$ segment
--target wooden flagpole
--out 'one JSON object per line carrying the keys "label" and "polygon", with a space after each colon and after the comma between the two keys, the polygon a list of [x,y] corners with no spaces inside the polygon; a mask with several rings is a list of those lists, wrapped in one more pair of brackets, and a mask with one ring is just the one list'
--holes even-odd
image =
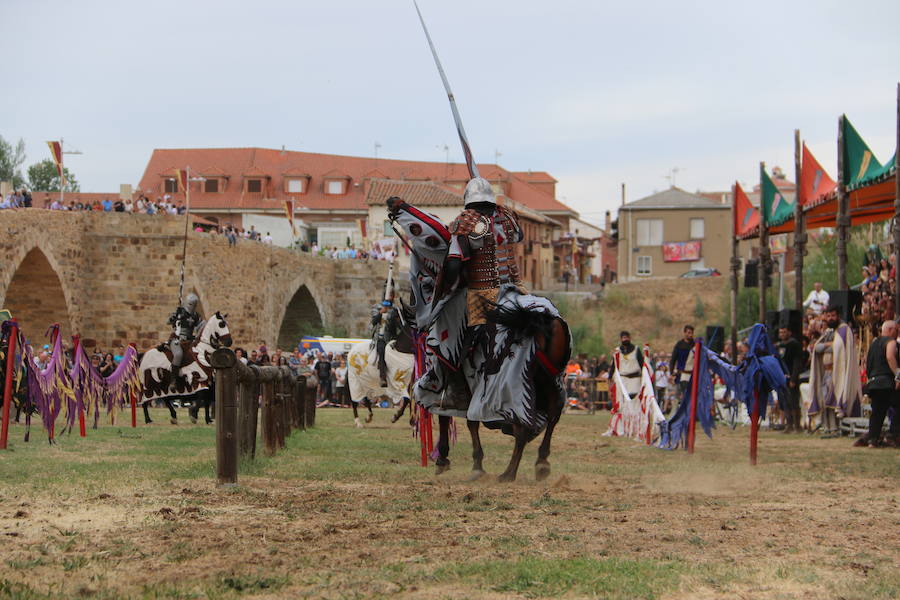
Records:
{"label": "wooden flagpole", "polygon": [[733,364],[737,364],[737,314],[738,292],[738,280],[740,268],[740,260],[738,254],[738,247],[739,243],[736,228],[738,216],[736,203],[737,199],[737,181],[732,187],[732,244],[731,269],[731,290],[730,295],[731,299],[730,316],[732,352],[731,359]]}
{"label": "wooden flagpole", "polygon": [[[893,227],[893,233],[895,266],[895,315],[900,315],[900,151],[895,153],[895,198],[894,205],[895,211]],[[897,130],[896,134],[897,138],[898,148],[900,148],[900,82],[897,86]]]}
{"label": "wooden flagpole", "polygon": [[5,368],[5,377],[2,402],[2,414],[0,418],[0,449],[7,449],[8,433],[13,390],[13,379],[15,372],[15,352],[18,335],[18,326],[15,319],[12,319],[12,324],[9,331],[9,337],[7,349]]}
{"label": "wooden flagpole", "polygon": [[696,428],[696,419],[698,399],[698,388],[700,373],[699,364],[700,366],[700,358],[701,344],[699,340],[694,344],[694,360],[693,371],[691,381],[691,395],[687,447],[688,453],[693,454]]}
{"label": "wooden flagpole", "polygon": [[796,129],[794,133],[795,159],[795,177],[796,185],[794,217],[795,221],[794,244],[795,299],[795,309],[802,312],[804,282],[803,277],[804,256],[806,251],[807,238],[802,203],[807,200],[802,196],[801,179],[802,167],[800,131]]}
{"label": "wooden flagpole", "polygon": [[849,289],[846,270],[847,260],[847,241],[849,221],[848,214],[848,201],[846,188],[844,184],[844,147],[845,140],[843,134],[845,118],[843,114],[839,119],[838,144],[838,173],[837,182],[838,202],[836,222],[836,231],[837,235],[836,244],[838,289],[843,290]]}
{"label": "wooden flagpole", "polygon": [[763,175],[765,168],[765,162],[760,162],[760,195],[759,208],[761,217],[760,221],[759,240],[758,286],[759,292],[759,303],[758,322],[765,324],[766,312],[767,279],[766,277],[770,255],[766,209],[764,202],[764,196]]}

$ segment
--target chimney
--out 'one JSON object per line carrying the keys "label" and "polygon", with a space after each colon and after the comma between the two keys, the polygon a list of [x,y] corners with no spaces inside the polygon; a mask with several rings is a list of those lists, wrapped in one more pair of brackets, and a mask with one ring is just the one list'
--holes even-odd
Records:
{"label": "chimney", "polygon": [[625,200],[626,196],[625,189],[625,184],[624,181],[621,185],[621,205],[624,206],[626,202]]}
{"label": "chimney", "polygon": [[607,235],[610,233],[611,229],[611,213],[609,210],[605,211],[605,226],[604,230]]}

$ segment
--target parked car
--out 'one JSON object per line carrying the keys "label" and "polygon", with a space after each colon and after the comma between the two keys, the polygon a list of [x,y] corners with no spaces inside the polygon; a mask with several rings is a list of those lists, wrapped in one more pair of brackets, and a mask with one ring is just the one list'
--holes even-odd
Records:
{"label": "parked car", "polygon": [[691,278],[710,277],[721,276],[721,273],[717,269],[713,268],[699,268],[697,269],[693,269],[684,273],[679,277],[686,278]]}

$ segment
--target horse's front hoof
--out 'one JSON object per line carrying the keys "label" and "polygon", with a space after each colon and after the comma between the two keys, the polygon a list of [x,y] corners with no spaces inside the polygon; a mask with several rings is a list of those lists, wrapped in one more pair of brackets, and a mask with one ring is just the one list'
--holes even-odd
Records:
{"label": "horse's front hoof", "polygon": [[504,483],[514,482],[516,479],[516,474],[512,474],[505,472],[499,476],[498,479],[499,482]]}
{"label": "horse's front hoof", "polygon": [[359,418],[355,418],[354,420],[356,428],[362,428],[364,427]]}
{"label": "horse's front hoof", "polygon": [[417,425],[417,421],[415,417],[410,417],[409,421],[409,425],[412,427],[416,427]]}
{"label": "horse's front hoof", "polygon": [[447,460],[446,464],[436,464],[435,467],[435,473],[436,475],[440,475],[444,473],[445,472],[450,470],[450,462],[448,461]]}
{"label": "horse's front hoof", "polygon": [[149,419],[145,419],[145,424],[150,424],[154,422],[152,420],[148,418]]}
{"label": "horse's front hoof", "polygon": [[205,422],[208,425],[210,425],[214,423],[214,420],[212,419],[206,419]]}
{"label": "horse's front hoof", "polygon": [[371,423],[373,419],[374,415],[371,413],[369,413],[366,417],[365,422],[367,423]]}
{"label": "horse's front hoof", "polygon": [[196,417],[192,416],[190,416],[190,420],[192,424],[196,424],[198,421]]}
{"label": "horse's front hoof", "polygon": [[535,465],[535,477],[537,481],[542,481],[549,477],[551,470],[549,463],[539,463]]}
{"label": "horse's front hoof", "polygon": [[171,418],[170,421],[171,424],[174,425],[178,425],[178,423],[177,418]]}
{"label": "horse's front hoof", "polygon": [[401,414],[397,413],[399,414],[394,414],[391,419],[391,423],[396,423],[399,419],[401,416]]}
{"label": "horse's front hoof", "polygon": [[487,474],[482,470],[473,470],[470,474],[467,480],[471,482],[476,481],[480,479]]}

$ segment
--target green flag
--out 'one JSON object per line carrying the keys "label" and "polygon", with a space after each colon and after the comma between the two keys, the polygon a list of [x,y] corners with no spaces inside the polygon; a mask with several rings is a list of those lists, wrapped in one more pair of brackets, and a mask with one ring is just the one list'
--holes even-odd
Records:
{"label": "green flag", "polygon": [[765,226],[775,226],[783,223],[793,217],[794,211],[794,203],[787,200],[767,174],[764,168],[761,168],[760,174],[761,204],[764,222]]}
{"label": "green flag", "polygon": [[843,125],[843,167],[842,182],[851,190],[867,184],[884,173],[885,169],[875,157],[870,149],[849,121],[845,114],[842,119]]}

